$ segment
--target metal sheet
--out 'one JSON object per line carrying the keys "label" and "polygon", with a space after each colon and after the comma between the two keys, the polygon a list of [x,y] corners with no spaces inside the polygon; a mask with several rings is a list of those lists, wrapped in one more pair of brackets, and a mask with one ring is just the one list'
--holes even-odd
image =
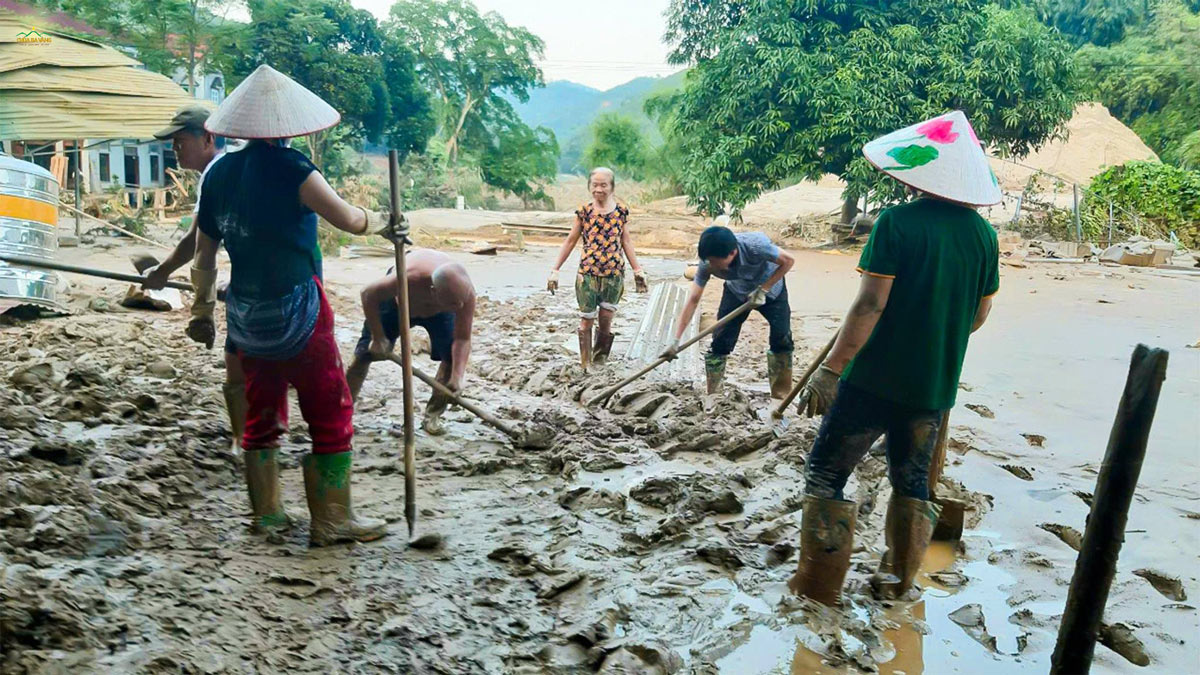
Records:
{"label": "metal sheet", "polygon": [[[39,166],[0,154],[0,252],[53,260],[57,247],[56,229],[54,222],[38,222],[47,220],[46,213],[53,215],[57,212],[59,186],[50,173]],[[4,305],[29,303],[58,307],[57,289],[58,276],[50,272],[0,263],[0,299]]]}
{"label": "metal sheet", "polygon": [[[673,339],[680,313],[686,301],[687,292],[685,288],[673,283],[661,283],[652,287],[646,310],[623,357],[644,364],[654,361]],[[654,370],[649,376],[662,379],[695,379],[701,371],[702,357],[701,347],[697,345],[679,354],[677,359]],[[697,335],[699,322],[699,311],[683,333],[682,339],[686,340]]]}

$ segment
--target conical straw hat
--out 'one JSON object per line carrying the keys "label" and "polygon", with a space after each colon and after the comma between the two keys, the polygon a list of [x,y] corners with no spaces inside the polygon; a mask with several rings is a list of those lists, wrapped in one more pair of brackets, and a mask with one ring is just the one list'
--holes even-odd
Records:
{"label": "conical straw hat", "polygon": [[320,97],[287,76],[266,65],[261,65],[235,89],[208,119],[204,126],[212,133],[227,137],[247,139],[287,138],[306,135],[331,127],[340,121],[340,114]]}
{"label": "conical straw hat", "polygon": [[965,115],[960,111],[954,111],[883,136],[863,146],[863,154],[877,168],[906,185],[940,198],[973,206],[987,206],[1002,202],[1002,194],[979,141]]}

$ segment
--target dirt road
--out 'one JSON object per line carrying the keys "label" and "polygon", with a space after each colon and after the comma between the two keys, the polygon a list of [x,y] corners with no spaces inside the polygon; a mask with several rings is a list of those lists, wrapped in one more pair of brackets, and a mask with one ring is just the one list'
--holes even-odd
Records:
{"label": "dirt road", "polygon": [[[1171,362],[1106,621],[1133,633],[1156,672],[1184,672],[1196,663],[1197,610],[1185,598],[1197,588],[1200,351],[1183,348],[1200,337],[1197,281],[1091,266],[1007,267],[993,317],[973,341],[953,422],[946,486],[975,505],[962,546],[931,550],[924,602],[888,608],[870,600],[863,586],[882,548],[881,523],[888,492],[882,460],[868,459],[852,480],[849,495],[865,505],[849,585],[854,608],[838,617],[786,596],[784,582],[794,566],[804,457],[816,430],[812,422],[796,419],[779,438],[759,418],[766,407],[765,324],[752,318],[730,364],[730,390],[718,400],[705,400],[699,382],[648,381],[631,387],[595,416],[578,406],[580,395],[617,380],[627,367],[618,360],[585,377],[571,352],[576,316],[570,294],[539,293],[552,251],[463,258],[482,295],[467,393],[515,422],[552,422],[560,431],[549,450],[518,449],[461,410],[447,413],[447,436],[417,435],[419,531],[445,535],[445,547],[428,553],[405,547],[397,367],[384,362],[373,367],[356,414],[355,501],[363,513],[391,521],[392,536],[368,545],[309,549],[304,528],[275,544],[250,535],[245,526],[248,507],[219,397],[220,359],[184,338],[185,313],[98,311],[124,294],[124,286],[73,279],[76,315],[0,327],[0,586],[0,645],[5,672],[239,672],[641,673],[894,672],[1045,672],[1074,559],[1069,528],[1081,530],[1131,349],[1138,340],[1171,349]],[[855,291],[853,256],[804,252],[789,281],[800,364],[825,342]],[[325,261],[343,354],[348,355],[359,330],[358,288],[389,265],[382,258]],[[304,425],[294,404],[283,455],[285,504],[299,516],[305,511],[298,461],[308,444]],[[1141,669],[1103,646],[1093,672],[1122,673]],[[685,264],[680,259],[647,263],[653,282],[676,282]],[[646,297],[628,294],[616,330],[632,333]],[[126,253],[76,249],[72,258],[117,267]]]}

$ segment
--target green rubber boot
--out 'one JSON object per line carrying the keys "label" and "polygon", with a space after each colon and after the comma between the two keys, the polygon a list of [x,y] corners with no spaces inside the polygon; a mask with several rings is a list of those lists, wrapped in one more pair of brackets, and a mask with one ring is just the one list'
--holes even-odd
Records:
{"label": "green rubber boot", "polygon": [[720,356],[711,354],[707,354],[705,358],[705,366],[707,389],[707,394],[713,394],[719,392],[724,378],[727,356]]}
{"label": "green rubber boot", "polygon": [[302,461],[307,500],[311,516],[310,544],[317,547],[348,541],[364,542],[379,539],[387,534],[387,523],[382,520],[356,517],[353,512],[350,493],[351,461],[351,452],[325,454],[307,454]]}
{"label": "green rubber boot", "polygon": [[850,564],[857,513],[857,504],[845,500],[821,498],[809,495],[803,498],[802,509],[801,539],[797,571],[789,581],[789,588],[795,593],[832,607],[840,604],[842,587]]}
{"label": "green rubber boot", "polygon": [[871,586],[877,598],[883,600],[893,600],[903,598],[912,587],[925,553],[930,543],[941,509],[936,503],[909,497],[901,497],[893,494],[888,506],[885,522],[885,537],[887,548],[877,571],[871,578]]}
{"label": "green rubber boot", "polygon": [[252,531],[258,534],[276,535],[291,529],[292,521],[282,506],[279,482],[278,449],[273,448],[244,451],[244,472],[252,509]]}
{"label": "green rubber boot", "polygon": [[781,400],[787,397],[791,390],[792,384],[792,352],[774,353],[768,352],[767,357],[769,386],[772,398]]}

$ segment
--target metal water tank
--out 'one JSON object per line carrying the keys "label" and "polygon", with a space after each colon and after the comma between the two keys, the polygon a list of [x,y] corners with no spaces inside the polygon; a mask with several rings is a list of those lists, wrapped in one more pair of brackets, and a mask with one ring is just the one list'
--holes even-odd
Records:
{"label": "metal water tank", "polygon": [[[34,164],[0,153],[0,252],[53,260],[57,245],[58,194],[59,186],[52,173]],[[14,305],[29,303],[57,307],[57,275],[52,272],[11,265],[0,262],[0,312]]]}

